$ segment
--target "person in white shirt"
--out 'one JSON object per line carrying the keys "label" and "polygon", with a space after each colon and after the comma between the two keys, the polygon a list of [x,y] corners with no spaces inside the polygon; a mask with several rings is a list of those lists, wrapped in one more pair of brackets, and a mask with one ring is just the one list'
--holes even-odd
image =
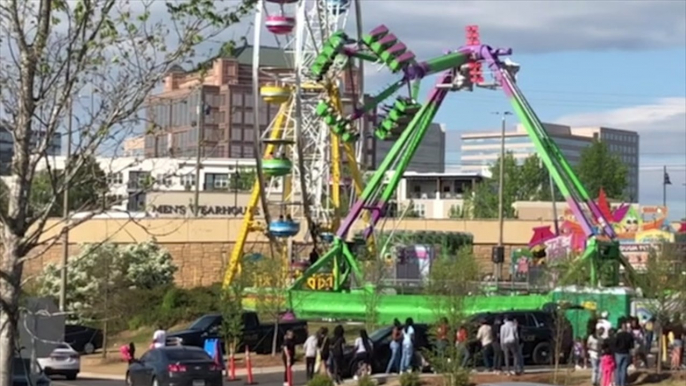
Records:
{"label": "person in white shirt", "polygon": [[306,376],[308,381],[312,379],[314,375],[315,365],[317,353],[318,337],[319,334],[313,334],[308,337],[303,346],[303,350],[305,354],[306,368]]}
{"label": "person in white shirt", "polygon": [[166,346],[166,339],[167,335],[165,330],[160,326],[158,324],[158,326],[157,330],[153,333],[153,337],[151,347],[155,349],[160,348]]}
{"label": "person in white shirt", "polygon": [[359,335],[360,336],[354,341],[355,357],[354,361],[360,364],[355,375],[355,380],[359,377],[371,374],[371,363],[373,344],[368,335],[366,329],[361,329]]}
{"label": "person in white shirt", "polygon": [[589,335],[586,343],[586,347],[591,365],[592,369],[592,386],[599,386],[600,382],[600,351],[602,343],[600,337],[604,334],[604,330],[601,328]]}
{"label": "person in white shirt", "polygon": [[485,318],[481,321],[481,325],[478,330],[476,338],[480,341],[481,345],[483,359],[484,365],[487,371],[493,371],[493,351],[494,353],[493,344],[493,334],[492,327]]}
{"label": "person in white shirt", "polygon": [[596,325],[596,330],[604,329],[603,330],[603,334],[599,337],[602,339],[608,339],[609,337],[609,332],[612,328],[612,324],[608,319],[610,314],[606,311],[602,311],[601,316]]}

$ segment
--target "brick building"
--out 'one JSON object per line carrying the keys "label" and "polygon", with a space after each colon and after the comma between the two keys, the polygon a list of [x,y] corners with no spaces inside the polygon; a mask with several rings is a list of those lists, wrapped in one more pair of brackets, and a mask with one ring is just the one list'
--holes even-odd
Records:
{"label": "brick building", "polygon": [[[237,49],[229,56],[219,56],[205,63],[209,67],[203,80],[197,70],[189,71],[177,68],[165,77],[162,92],[149,98],[147,115],[150,125],[145,136],[144,153],[146,157],[191,157],[197,155],[199,132],[197,122],[201,93],[205,93],[205,136],[201,150],[203,158],[254,158],[254,98],[252,94],[252,68],[253,46],[246,45]],[[269,68],[271,73],[288,72],[291,67],[288,53],[277,47],[261,47],[260,58],[262,68]],[[260,129],[264,131],[278,113],[279,106],[268,104],[260,100],[258,107]],[[347,71],[343,81],[345,107],[350,110],[355,85]],[[260,82],[264,84],[270,81],[269,75],[260,73]],[[355,79],[356,71],[351,75]],[[371,154],[371,149],[364,153]],[[202,80],[202,88],[198,87]]]}

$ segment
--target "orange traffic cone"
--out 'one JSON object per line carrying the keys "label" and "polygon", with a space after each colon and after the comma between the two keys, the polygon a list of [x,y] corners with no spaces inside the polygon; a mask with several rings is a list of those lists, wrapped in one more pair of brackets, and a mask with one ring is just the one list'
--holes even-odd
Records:
{"label": "orange traffic cone", "polygon": [[230,353],[228,360],[228,364],[227,381],[237,381],[238,379],[236,376],[236,369],[235,356],[233,350]]}
{"label": "orange traffic cone", "polygon": [[245,358],[247,377],[246,385],[254,385],[258,383],[254,381],[254,379],[252,369],[251,359],[250,354],[249,348],[250,347],[246,346],[245,351]]}

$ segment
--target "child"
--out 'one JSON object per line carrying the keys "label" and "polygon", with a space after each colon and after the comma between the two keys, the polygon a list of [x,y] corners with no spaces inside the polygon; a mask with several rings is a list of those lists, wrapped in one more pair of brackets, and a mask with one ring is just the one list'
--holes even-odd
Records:
{"label": "child", "polygon": [[573,355],[575,367],[578,370],[586,367],[585,364],[585,352],[583,343],[581,338],[579,337],[574,341],[573,350]]}
{"label": "child", "polygon": [[614,356],[610,347],[609,343],[603,343],[601,361],[600,360],[601,371],[601,378],[602,386],[611,386],[613,383],[613,377],[616,369],[616,365],[614,360]]}

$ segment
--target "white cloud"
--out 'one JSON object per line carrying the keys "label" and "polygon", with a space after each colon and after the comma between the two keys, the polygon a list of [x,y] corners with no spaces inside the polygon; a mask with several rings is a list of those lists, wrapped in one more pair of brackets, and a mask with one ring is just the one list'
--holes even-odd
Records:
{"label": "white cloud", "polygon": [[513,47],[517,53],[539,53],[581,50],[639,50],[682,47],[686,44],[686,2],[677,0],[621,1],[495,1],[440,1],[428,0],[416,1],[362,0],[365,29],[384,23],[415,52],[437,52],[464,44],[465,39],[464,26],[471,24],[479,25],[483,42],[491,45]]}

